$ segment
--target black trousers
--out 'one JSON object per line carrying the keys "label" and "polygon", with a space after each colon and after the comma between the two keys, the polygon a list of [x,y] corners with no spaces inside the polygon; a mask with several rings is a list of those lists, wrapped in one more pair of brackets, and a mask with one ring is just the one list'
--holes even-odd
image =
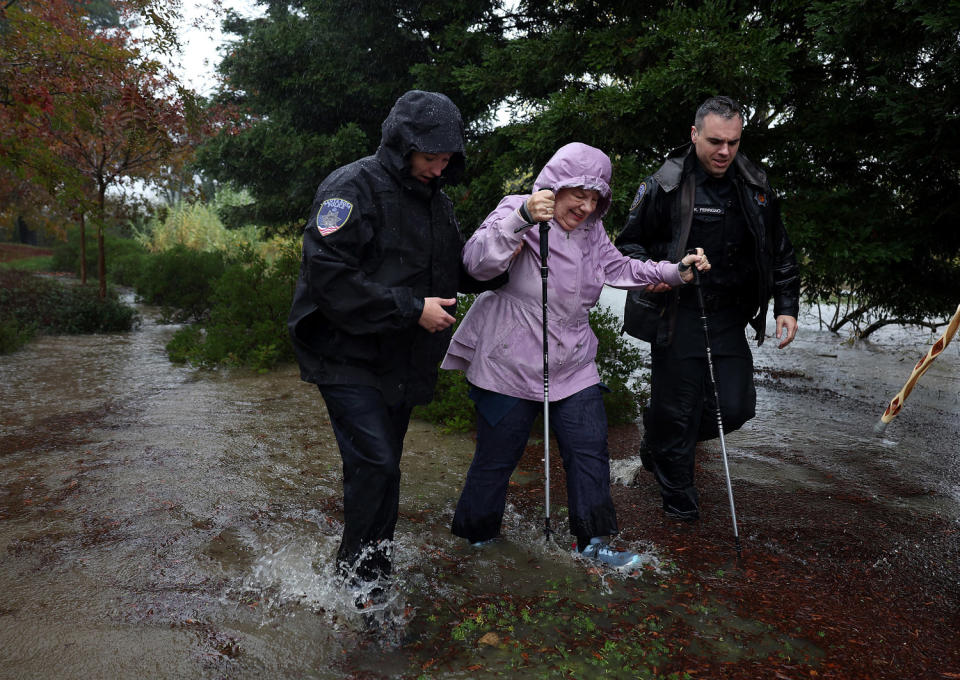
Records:
{"label": "black trousers", "polygon": [[341,575],[356,581],[371,581],[391,574],[392,543],[399,510],[400,464],[403,442],[409,423],[412,408],[404,404],[390,406],[376,388],[358,385],[320,385],[319,389],[325,402],[340,451],[343,468],[344,529],[337,556],[337,568]]}
{"label": "black trousers", "polygon": [[[646,443],[653,461],[653,472],[660,486],[664,509],[695,517],[699,510],[699,498],[694,484],[695,446],[697,442],[718,437],[716,409],[706,356],[703,326],[699,311],[681,306],[678,311],[673,343],[668,346],[653,346],[651,352],[651,400],[643,416]],[[725,433],[738,429],[755,415],[756,402],[752,357],[744,332],[745,323],[738,311],[728,310],[708,315],[713,364],[718,384],[722,419]]]}
{"label": "black trousers", "polygon": [[[609,452],[607,442],[607,423],[600,385],[594,385],[564,399],[549,403],[550,426],[556,437],[566,475],[570,530],[576,536],[581,547],[590,538],[618,533],[615,511],[610,491]],[[509,480],[524,451],[535,419],[543,410],[543,402],[518,399],[511,409],[492,426],[482,414],[478,414],[477,445],[453,519],[452,532],[473,542],[494,538],[500,533]]]}

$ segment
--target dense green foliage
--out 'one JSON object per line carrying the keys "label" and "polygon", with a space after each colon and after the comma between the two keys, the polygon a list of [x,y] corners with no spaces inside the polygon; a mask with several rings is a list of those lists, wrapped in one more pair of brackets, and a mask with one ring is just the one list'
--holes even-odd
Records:
{"label": "dense green foliage", "polygon": [[[640,406],[648,396],[640,374],[643,364],[643,358],[639,350],[621,335],[619,318],[607,308],[596,308],[589,313],[591,326],[598,338],[597,364],[601,380],[611,391],[603,396],[609,424],[614,425],[634,422],[639,414]],[[439,377],[433,401],[414,410],[415,417],[437,424],[446,432],[465,432],[475,428],[475,414],[472,401],[468,397],[469,386],[462,371],[439,370]],[[461,321],[475,299],[476,295],[463,295],[458,298],[457,323]]]}
{"label": "dense green foliage", "polygon": [[644,366],[643,356],[637,346],[631,343],[629,338],[621,334],[621,322],[618,316],[608,308],[597,307],[590,311],[590,324],[598,339],[597,364],[601,380],[609,389],[609,393],[604,395],[604,402],[609,424],[616,424],[634,422],[639,414],[641,404],[645,404],[649,395],[645,382],[649,376],[641,371]]}
{"label": "dense green foliage", "polygon": [[170,249],[142,258],[140,271],[131,280],[139,298],[145,302],[162,308],[162,315],[165,320],[184,321],[198,321],[207,318],[211,310],[214,287],[227,268],[225,255],[219,251],[207,252],[192,250],[180,244]]}
{"label": "dense green foliage", "polygon": [[[113,284],[132,286],[141,267],[146,252],[142,246],[132,239],[108,233],[105,236],[105,258],[109,265],[107,272],[108,281]],[[60,272],[67,272],[79,276],[81,269],[80,265],[81,257],[80,230],[70,227],[66,232],[66,240],[57,244],[53,249],[51,269]],[[88,229],[85,236],[87,271],[96,271],[98,253],[95,235]]]}
{"label": "dense green foliage", "polygon": [[376,150],[379,123],[397,96],[411,87],[444,91],[460,106],[468,126],[468,175],[463,185],[449,189],[465,231],[470,232],[508,189],[520,191],[559,145],[576,139],[605,149],[614,161],[614,203],[605,224],[614,233],[620,228],[640,178],[657,166],[667,150],[687,142],[695,108],[708,96],[720,93],[737,97],[748,111],[742,152],[768,166],[774,187],[782,194],[784,219],[802,258],[805,293],[811,298],[857,302],[833,327],[849,323],[862,332],[874,321],[943,317],[956,305],[953,282],[960,274],[960,131],[960,90],[952,85],[959,70],[960,4],[923,0],[849,0],[665,3],[524,0],[509,8],[498,0],[419,2],[270,0],[266,17],[248,21],[233,17],[226,26],[239,37],[221,69],[228,80],[218,99],[236,104],[246,115],[239,126],[227,128],[202,150],[201,166],[221,180],[231,180],[253,193],[260,216],[279,226],[302,222],[317,183],[336,166]]}
{"label": "dense green foliage", "polygon": [[466,53],[475,51],[475,39],[464,27],[474,27],[474,32],[496,31],[495,27],[484,28],[493,17],[486,11],[489,2],[424,3],[411,0],[387,3],[376,0],[265,2],[266,18],[247,21],[232,15],[224,27],[240,36],[219,67],[232,86],[218,96],[219,103],[239,104],[249,117],[238,127],[229,127],[199,152],[200,165],[217,179],[230,180],[250,190],[256,201],[249,206],[248,220],[284,224],[301,223],[319,179],[338,166],[372,152],[378,144],[383,117],[398,95],[416,85],[410,65],[440,59],[456,47],[456,62]]}
{"label": "dense green foliage", "polygon": [[27,344],[34,336],[34,330],[32,326],[25,325],[15,318],[0,317],[0,355],[9,354],[16,351]]}
{"label": "dense green foliage", "polygon": [[296,251],[284,250],[271,264],[252,251],[246,250],[238,260],[228,264],[220,277],[212,281],[209,318],[205,322],[178,330],[166,348],[172,360],[204,366],[243,366],[262,371],[270,369],[279,363],[293,361],[294,357],[288,335],[286,323],[299,266],[299,260]]}
{"label": "dense green foliage", "polygon": [[916,321],[928,315],[947,316],[957,303],[955,282],[960,271],[960,231],[956,230],[960,213],[960,135],[956,124],[960,116],[960,91],[954,86],[959,67],[960,4],[920,1],[867,3],[844,1],[815,3],[806,18],[806,37],[816,48],[803,65],[810,77],[797,88],[784,142],[771,146],[771,161],[783,173],[794,198],[785,209],[794,234],[807,257],[805,281],[808,294],[819,298],[838,297],[851,303],[849,320],[859,326],[872,320],[860,310],[880,310],[887,317]]}
{"label": "dense green foliage", "polygon": [[112,290],[106,299],[99,299],[97,290],[88,286],[77,286],[15,270],[0,270],[0,353],[16,350],[36,334],[73,334],[129,331],[138,321],[135,310],[119,300]]}

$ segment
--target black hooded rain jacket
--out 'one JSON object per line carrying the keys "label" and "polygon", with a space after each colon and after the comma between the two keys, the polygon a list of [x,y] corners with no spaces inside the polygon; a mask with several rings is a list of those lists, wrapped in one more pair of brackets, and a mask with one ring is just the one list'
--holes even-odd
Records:
{"label": "black hooded rain jacket", "polygon": [[409,175],[409,157],[412,152],[453,153],[441,179],[456,182],[464,169],[463,123],[458,109],[448,97],[438,93],[411,91],[401,96],[382,125],[382,141],[376,153],[333,171],[319,186],[304,230],[302,260],[288,325],[303,380],[318,384],[359,384],[377,387],[389,403],[426,404],[432,397],[439,363],[449,345],[452,329],[432,334],[418,325],[425,297],[455,298],[458,289],[469,293],[496,285],[497,281],[484,285],[466,277],[461,265],[462,238],[451,202],[436,179],[427,185]]}

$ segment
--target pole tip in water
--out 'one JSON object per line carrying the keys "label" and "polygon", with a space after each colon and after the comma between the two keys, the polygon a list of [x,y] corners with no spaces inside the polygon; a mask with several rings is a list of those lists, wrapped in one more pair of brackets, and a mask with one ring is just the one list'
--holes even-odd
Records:
{"label": "pole tip in water", "polygon": [[881,419],[878,420],[873,429],[876,436],[882,436],[888,424]]}

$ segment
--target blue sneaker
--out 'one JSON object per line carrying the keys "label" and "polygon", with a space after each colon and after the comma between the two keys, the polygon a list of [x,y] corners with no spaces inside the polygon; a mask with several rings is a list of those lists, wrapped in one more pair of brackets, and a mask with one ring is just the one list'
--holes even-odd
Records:
{"label": "blue sneaker", "polygon": [[630,568],[638,568],[642,562],[640,555],[631,551],[620,551],[613,548],[603,539],[599,538],[593,538],[587,546],[579,553],[584,557],[596,561],[608,566],[619,569]]}

